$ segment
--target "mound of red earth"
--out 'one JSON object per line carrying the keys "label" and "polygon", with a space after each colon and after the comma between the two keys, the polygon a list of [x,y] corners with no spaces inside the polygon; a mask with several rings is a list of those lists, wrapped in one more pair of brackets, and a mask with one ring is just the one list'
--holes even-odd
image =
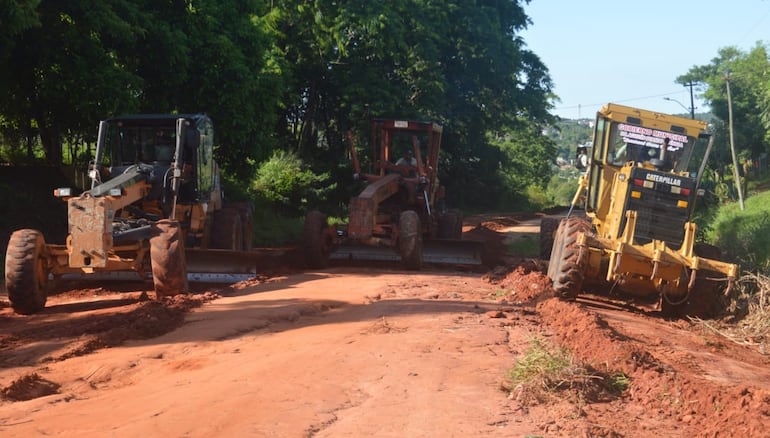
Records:
{"label": "mound of red earth", "polygon": [[[770,436],[766,426],[770,421],[770,384],[766,381],[769,371],[770,360],[765,356],[701,331],[696,323],[685,320],[671,321],[639,312],[601,306],[602,297],[570,302],[556,298],[539,262],[530,261],[513,269],[499,268],[487,275],[487,279],[508,291],[507,301],[528,307],[536,313],[543,335],[572,353],[573,360],[601,372],[605,376],[622,376],[629,381],[628,389],[616,399],[602,403],[586,403],[579,411],[589,424],[601,426],[575,430],[575,423],[566,422],[557,428],[569,436],[573,433],[588,436],[656,436],[656,429],[681,431],[681,436],[736,436],[749,437]],[[746,378],[757,372],[753,379]]]}

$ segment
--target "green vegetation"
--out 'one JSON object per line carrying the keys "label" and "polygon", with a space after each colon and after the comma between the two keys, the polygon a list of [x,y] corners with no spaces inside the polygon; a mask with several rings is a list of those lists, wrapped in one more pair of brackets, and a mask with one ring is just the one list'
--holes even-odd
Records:
{"label": "green vegetation", "polygon": [[[256,203],[259,242],[290,239],[308,208],[345,218],[345,205],[360,186],[353,179],[346,138],[349,131],[367,148],[370,117],[416,118],[437,121],[445,127],[438,172],[451,206],[465,211],[536,210],[570,203],[579,173],[569,165],[579,144],[590,142],[592,114],[581,120],[559,120],[549,113],[556,101],[548,69],[520,36],[530,24],[522,1],[483,3],[454,0],[397,0],[386,2],[241,1],[229,0],[188,3],[139,0],[94,3],[86,1],[25,0],[3,3],[0,37],[0,123],[0,160],[12,164],[74,164],[84,170],[95,143],[97,121],[120,113],[207,112],[216,124],[217,159],[226,173],[228,198]],[[765,44],[760,43],[746,52],[727,46],[710,59],[675,78],[681,85],[693,83],[713,113],[697,115],[709,121],[717,135],[705,182],[709,195],[697,213],[701,239],[713,240],[748,269],[767,269],[768,257],[761,201],[746,200],[751,207],[743,214],[728,206],[717,215],[718,207],[736,200],[727,127],[726,84],[730,83],[737,152],[748,187],[761,192],[752,169],[767,173],[770,144],[770,62]],[[11,198],[10,187],[0,187]]]}
{"label": "green vegetation", "polygon": [[620,372],[609,374],[602,373],[589,367],[576,363],[567,349],[548,346],[544,340],[535,338],[530,341],[530,347],[522,356],[518,358],[514,366],[508,371],[507,376],[510,384],[505,386],[522,402],[543,402],[554,392],[570,391],[576,403],[582,404],[587,400],[599,399],[608,396],[619,396],[630,387],[630,380],[624,373]]}
{"label": "green vegetation", "polygon": [[507,252],[510,254],[515,254],[524,257],[538,257],[540,249],[539,232],[524,235],[517,239],[507,244]]}
{"label": "green vegetation", "polygon": [[564,374],[571,374],[574,369],[571,357],[567,350],[550,348],[541,339],[535,338],[530,341],[530,346],[526,353],[517,360],[513,368],[509,370],[508,375],[514,387],[520,385],[535,384],[549,390],[555,389],[562,383]]}
{"label": "green vegetation", "polygon": [[736,260],[744,270],[767,272],[770,265],[770,192],[764,192],[748,197],[745,201],[745,210],[742,212],[738,203],[730,203],[719,208],[710,226],[706,232],[707,240],[720,248],[727,259]]}
{"label": "green vegetation", "polygon": [[269,159],[260,164],[251,188],[256,195],[267,203],[277,207],[289,216],[300,216],[312,206],[318,205],[328,192],[336,187],[336,183],[329,182],[329,173],[317,175],[294,153],[282,151],[276,151]]}
{"label": "green vegetation", "polygon": [[592,139],[592,125],[588,122],[593,122],[593,113],[588,119],[570,120],[566,119],[560,120],[546,130],[545,134],[557,144],[557,152],[556,157],[561,160],[568,162],[576,157],[577,149],[578,145],[590,143]]}
{"label": "green vegetation", "polygon": [[304,217],[298,217],[292,218],[274,211],[267,206],[257,204],[255,210],[253,225],[254,225],[254,244],[257,246],[280,246],[296,242],[302,235]]}
{"label": "green vegetation", "polygon": [[[368,122],[373,116],[433,120],[444,126],[444,141],[439,170],[452,207],[487,209],[523,200],[521,188],[532,184],[545,185],[554,152],[541,131],[556,119],[549,113],[553,100],[549,73],[538,57],[528,49],[519,34],[530,24],[520,1],[485,4],[454,0],[398,0],[386,2],[239,1],[163,2],[132,0],[94,4],[87,1],[33,0],[6,4],[0,36],[0,60],[6,67],[0,75],[0,156],[15,163],[42,161],[56,165],[86,156],[95,141],[97,120],[122,113],[207,112],[216,125],[216,156],[225,173],[246,185],[264,185],[264,175],[275,173],[261,166],[277,153],[294,154],[317,176],[329,176],[322,181],[300,175],[293,190],[302,202],[292,205],[300,211],[317,200],[298,193],[325,190],[322,203],[337,206],[348,201],[352,173],[348,157],[347,133],[352,130],[364,148],[369,139]],[[266,191],[278,208],[286,203],[282,193]]]}

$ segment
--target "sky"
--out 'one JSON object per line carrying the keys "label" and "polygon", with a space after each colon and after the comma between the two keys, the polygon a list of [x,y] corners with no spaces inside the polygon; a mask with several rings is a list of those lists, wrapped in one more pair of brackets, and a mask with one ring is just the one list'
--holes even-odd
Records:
{"label": "sky", "polygon": [[[770,46],[770,0],[737,0],[733,2],[713,0],[649,0],[637,2],[598,0],[531,0],[529,4],[521,2],[532,23],[520,34],[530,51],[535,52],[548,69],[553,83],[553,91],[560,99],[552,113],[566,119],[592,118],[603,104],[610,102],[671,114],[690,114],[690,89],[676,83],[676,78],[687,73],[692,67],[710,64],[721,48],[736,47],[746,53],[759,42]],[[709,111],[708,106],[697,98],[698,91],[694,89],[696,113]]]}

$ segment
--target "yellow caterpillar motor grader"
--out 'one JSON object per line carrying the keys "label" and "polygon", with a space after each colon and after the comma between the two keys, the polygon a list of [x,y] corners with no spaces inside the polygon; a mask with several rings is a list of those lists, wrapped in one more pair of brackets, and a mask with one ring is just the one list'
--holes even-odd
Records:
{"label": "yellow caterpillar motor grader", "polygon": [[10,237],[5,258],[5,283],[11,305],[17,313],[30,314],[44,309],[51,280],[68,276],[83,277],[128,273],[128,278],[145,278],[151,271],[156,295],[162,297],[186,292],[188,280],[214,281],[230,273],[248,275],[256,270],[256,255],[250,251],[252,242],[252,210],[248,204],[225,205],[218,167],[213,158],[213,122],[205,114],[142,114],[110,118],[100,122],[95,157],[89,165],[90,188],[76,196],[72,188],[58,188],[54,194],[68,202],[68,236],[65,244],[47,244],[41,232],[33,229],[16,230]]}
{"label": "yellow caterpillar motor grader", "polygon": [[[710,314],[718,305],[719,291],[731,287],[739,272],[737,265],[720,261],[720,251],[713,246],[696,243],[696,224],[691,220],[700,182],[713,141],[705,122],[610,103],[602,107],[595,119],[591,160],[587,172],[581,176],[578,189],[567,217],[560,220],[554,234],[549,233],[546,221],[541,229],[541,237],[553,240],[548,271],[554,289],[561,298],[575,299],[585,287],[600,286],[633,297],[658,298],[663,311],[681,314]],[[583,202],[585,215],[572,214],[574,207]]]}
{"label": "yellow caterpillar motor grader", "polygon": [[482,263],[482,243],[462,239],[462,216],[460,211],[446,208],[444,200],[444,188],[438,181],[438,163],[443,127],[437,123],[411,120],[373,119],[371,125],[370,155],[366,166],[360,162],[353,134],[348,137],[355,179],[366,182],[366,187],[350,200],[348,225],[340,226],[329,225],[325,214],[315,210],[308,212],[304,226],[305,257],[307,265],[314,268],[325,267],[331,259],[354,260],[400,261],[405,269],[419,270],[424,262],[435,263],[478,265]]}

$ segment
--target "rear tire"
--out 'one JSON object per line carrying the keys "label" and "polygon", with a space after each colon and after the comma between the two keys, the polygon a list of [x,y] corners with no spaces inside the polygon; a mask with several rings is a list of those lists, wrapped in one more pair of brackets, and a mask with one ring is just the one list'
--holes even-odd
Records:
{"label": "rear tire", "polygon": [[574,300],[581,291],[584,280],[584,269],[588,253],[582,253],[577,246],[577,235],[590,232],[591,226],[586,220],[578,217],[570,217],[561,220],[555,235],[548,270],[548,276],[552,281],[552,287],[560,299]]}
{"label": "rear tire", "polygon": [[240,215],[242,223],[242,233],[243,249],[250,252],[254,246],[253,242],[254,230],[254,210],[252,204],[245,202],[230,204],[230,206],[238,211]]}
{"label": "rear tire", "polygon": [[327,267],[332,247],[332,240],[326,231],[327,227],[327,216],[321,212],[313,210],[308,212],[305,219],[303,230],[305,261],[306,265],[310,268],[317,269]]}
{"label": "rear tire", "polygon": [[211,239],[211,248],[239,251],[244,249],[244,242],[243,221],[237,208],[224,208],[215,212],[213,216],[213,223]]}
{"label": "rear tire", "polygon": [[412,270],[417,270],[421,269],[423,261],[422,254],[422,237],[420,220],[419,215],[414,211],[408,210],[401,213],[399,220],[398,247],[402,263],[405,269]]}
{"label": "rear tire", "polygon": [[439,230],[438,237],[446,239],[462,239],[462,226],[463,220],[462,213],[458,210],[450,210],[440,216],[439,223]]}
{"label": "rear tire", "polygon": [[175,221],[164,219],[156,223],[150,241],[150,255],[154,286],[157,299],[187,293],[188,289],[184,244],[180,224]]}
{"label": "rear tire", "polygon": [[28,229],[14,231],[10,237],[6,252],[5,267],[5,283],[10,303],[16,313],[27,315],[37,313],[43,309],[47,300],[47,293],[49,284],[48,279],[49,270],[45,253],[45,243],[42,233],[36,230]]}

